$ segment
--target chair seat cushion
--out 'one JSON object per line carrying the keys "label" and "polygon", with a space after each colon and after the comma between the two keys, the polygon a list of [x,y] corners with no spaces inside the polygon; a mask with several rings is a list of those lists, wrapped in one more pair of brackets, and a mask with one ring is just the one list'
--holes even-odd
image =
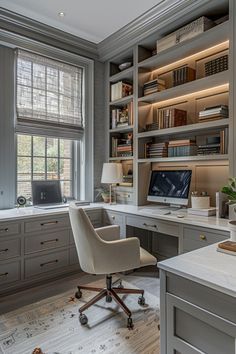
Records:
{"label": "chair seat cushion", "polygon": [[152,255],[144,249],[140,247],[140,264],[141,266],[156,265],[157,263],[157,259]]}

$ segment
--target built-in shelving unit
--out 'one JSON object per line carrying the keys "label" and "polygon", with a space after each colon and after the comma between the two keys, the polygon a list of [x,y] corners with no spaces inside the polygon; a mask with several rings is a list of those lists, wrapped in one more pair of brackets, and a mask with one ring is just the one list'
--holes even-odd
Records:
{"label": "built-in shelving unit", "polygon": [[[141,185],[147,185],[151,169],[166,168],[193,168],[194,172],[194,182],[196,186],[199,173],[207,173],[220,166],[218,175],[212,183],[218,190],[225,182],[225,177],[228,173],[229,162],[228,147],[228,140],[231,118],[231,112],[223,116],[204,120],[201,116],[203,110],[218,106],[229,107],[229,85],[231,70],[229,66],[222,71],[209,74],[206,70],[207,64],[218,60],[224,56],[229,56],[229,31],[230,25],[227,16],[221,22],[219,21],[211,28],[190,39],[181,42],[153,55],[157,39],[161,38],[159,33],[143,39],[126,53],[121,53],[119,57],[108,62],[108,91],[109,151],[109,161],[121,161],[127,171],[125,164],[129,163],[129,172],[132,165],[133,177],[133,186],[128,189],[133,192],[132,203],[140,205],[146,203],[146,196]],[[162,156],[147,157],[147,145],[167,144],[172,141],[185,140],[196,141],[196,150],[193,156],[172,156],[166,153]],[[112,157],[114,137],[122,137],[122,133],[132,133],[132,140],[133,152],[132,156]],[[124,126],[115,126],[111,124],[112,116],[112,110],[124,107],[132,102],[132,124]],[[111,86],[119,81],[132,83],[133,87],[132,94],[111,102]],[[208,16],[215,20],[226,15],[228,10],[228,3],[224,0],[224,4],[216,3],[207,13],[203,13],[199,16]],[[175,73],[183,67],[187,67],[194,72],[194,77],[178,85],[174,82]],[[210,149],[202,152],[200,149],[208,144],[209,137],[220,141],[220,150],[216,152]],[[160,91],[154,92],[143,88],[153,80],[160,81]],[[181,111],[184,116],[184,123],[175,122],[175,117],[170,118],[171,113]],[[119,72],[119,65],[129,60],[133,66]],[[168,124],[161,126],[159,121],[164,118],[168,119]],[[209,189],[213,196],[214,186]],[[169,117],[164,116],[168,110]]]}

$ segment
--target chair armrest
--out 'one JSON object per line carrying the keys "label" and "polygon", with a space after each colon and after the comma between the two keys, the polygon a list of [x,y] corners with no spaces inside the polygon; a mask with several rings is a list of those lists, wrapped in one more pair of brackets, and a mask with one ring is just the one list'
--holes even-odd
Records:
{"label": "chair armrest", "polygon": [[98,273],[103,274],[110,274],[125,271],[136,268],[140,268],[140,243],[139,239],[135,237],[113,241],[108,242],[104,241],[101,251],[96,253],[96,268],[98,269]]}
{"label": "chair armrest", "polygon": [[119,240],[120,238],[120,226],[118,225],[111,225],[107,226],[98,228],[95,229],[96,233],[100,236],[102,240],[106,241],[110,241]]}

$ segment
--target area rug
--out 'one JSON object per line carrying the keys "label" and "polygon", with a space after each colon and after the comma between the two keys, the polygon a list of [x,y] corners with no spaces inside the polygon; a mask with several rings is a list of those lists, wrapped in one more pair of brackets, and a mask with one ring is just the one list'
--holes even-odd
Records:
{"label": "area rug", "polygon": [[[126,326],[127,318],[114,302],[108,303],[102,300],[87,310],[86,314],[89,320],[88,325],[81,326],[78,319],[78,307],[93,297],[94,293],[87,291],[83,291],[83,298],[79,300],[74,298],[74,293],[75,289],[71,289],[65,293],[25,306],[19,309],[0,316],[0,354],[32,354],[35,347],[40,347],[44,354],[90,354],[105,353],[114,354],[118,353],[127,354],[159,354],[159,332],[158,328],[159,320],[159,309],[158,298],[145,291],[146,306],[140,307],[137,302],[139,296],[135,295],[122,296],[125,302],[132,312],[132,316],[134,324],[134,330],[128,330]],[[123,282],[125,287],[134,287],[130,284]],[[98,286],[96,283],[90,285]]]}

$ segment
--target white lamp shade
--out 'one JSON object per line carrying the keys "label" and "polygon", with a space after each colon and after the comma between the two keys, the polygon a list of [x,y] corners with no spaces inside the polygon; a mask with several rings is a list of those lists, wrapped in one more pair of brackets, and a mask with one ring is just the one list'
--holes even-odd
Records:
{"label": "white lamp shade", "polygon": [[121,183],[123,179],[123,173],[122,164],[120,163],[104,163],[103,166],[102,174],[101,183],[110,183],[108,184],[117,183]]}

